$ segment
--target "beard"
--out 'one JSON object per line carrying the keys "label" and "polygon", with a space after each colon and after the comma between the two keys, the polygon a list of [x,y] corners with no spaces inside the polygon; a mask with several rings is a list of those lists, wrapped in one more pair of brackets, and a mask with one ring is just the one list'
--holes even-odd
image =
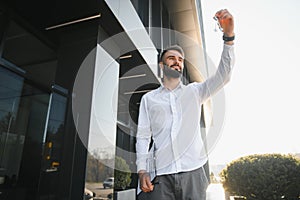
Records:
{"label": "beard", "polygon": [[171,65],[170,67],[165,64],[164,64],[163,68],[163,72],[166,77],[171,78],[180,78],[182,74],[182,71],[178,71],[174,69],[171,68]]}

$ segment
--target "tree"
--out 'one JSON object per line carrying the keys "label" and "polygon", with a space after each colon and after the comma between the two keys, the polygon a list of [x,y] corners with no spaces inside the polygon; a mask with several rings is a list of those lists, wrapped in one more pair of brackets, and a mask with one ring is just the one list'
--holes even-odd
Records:
{"label": "tree", "polygon": [[218,183],[218,182],[213,172],[212,173],[211,171],[210,176],[211,183]]}
{"label": "tree", "polygon": [[15,117],[13,113],[12,112],[8,112],[6,115],[1,118],[0,123],[0,135],[3,132],[7,133],[11,133],[15,131],[13,130],[11,130],[15,128]]}
{"label": "tree", "polygon": [[299,199],[300,191],[300,161],[291,155],[271,154],[267,154],[259,155],[255,154],[250,156],[242,157],[230,163],[220,174],[225,191],[232,195],[244,196],[249,200],[269,200],[286,199],[290,200],[295,199]]}
{"label": "tree", "polygon": [[93,155],[89,152],[88,152],[86,176],[86,181],[89,182],[99,182],[103,181],[108,177],[114,176],[113,175],[113,169],[110,167],[109,167],[114,161],[114,159],[112,158],[104,158],[102,159],[98,151],[94,151]]}

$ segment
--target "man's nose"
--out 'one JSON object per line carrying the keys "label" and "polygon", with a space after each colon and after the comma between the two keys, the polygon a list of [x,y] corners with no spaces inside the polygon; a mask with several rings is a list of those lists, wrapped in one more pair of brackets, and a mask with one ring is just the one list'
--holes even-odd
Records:
{"label": "man's nose", "polygon": [[177,57],[174,62],[174,65],[179,65],[180,63],[179,59]]}

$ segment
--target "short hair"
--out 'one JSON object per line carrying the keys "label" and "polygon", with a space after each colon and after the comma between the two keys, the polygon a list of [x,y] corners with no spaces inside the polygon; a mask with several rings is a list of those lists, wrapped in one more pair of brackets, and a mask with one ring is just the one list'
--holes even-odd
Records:
{"label": "short hair", "polygon": [[184,52],[182,47],[178,45],[171,45],[173,46],[166,47],[161,53],[159,57],[159,62],[163,61],[163,57],[167,51],[174,50],[179,52],[184,58]]}

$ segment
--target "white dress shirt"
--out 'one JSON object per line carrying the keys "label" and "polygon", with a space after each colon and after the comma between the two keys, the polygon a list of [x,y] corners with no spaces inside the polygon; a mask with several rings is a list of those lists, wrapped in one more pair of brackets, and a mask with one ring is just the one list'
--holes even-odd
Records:
{"label": "white dress shirt", "polygon": [[[201,106],[207,99],[221,88],[228,82],[234,62],[234,49],[233,45],[228,45],[224,44],[221,60],[215,75],[211,77],[202,83],[191,83],[186,86],[181,83],[172,91],[162,86],[144,95],[141,100],[138,123],[137,140],[136,146],[137,156],[136,162],[138,171],[143,170],[151,171],[154,170],[156,175],[171,174],[181,172],[189,171],[202,167],[207,161],[207,156],[203,145],[200,130]],[[148,148],[152,137],[154,143],[153,148],[154,154]]]}

